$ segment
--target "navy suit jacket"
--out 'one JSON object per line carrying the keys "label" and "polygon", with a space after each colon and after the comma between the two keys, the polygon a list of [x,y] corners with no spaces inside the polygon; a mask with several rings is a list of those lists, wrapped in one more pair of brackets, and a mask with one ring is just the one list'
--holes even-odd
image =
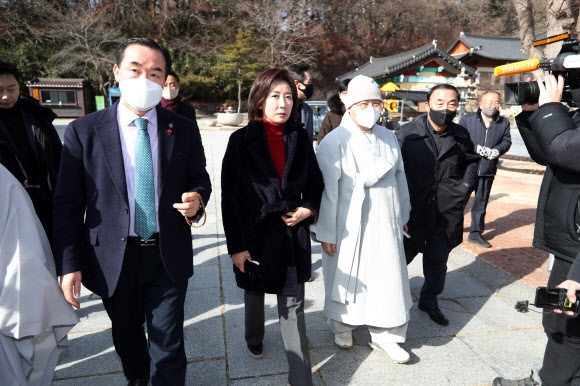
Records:
{"label": "navy suit jacket", "polygon": [[[117,117],[117,103],[108,108],[80,118],[70,123],[66,130],[60,170],[55,191],[53,225],[55,259],[58,276],[81,270],[83,285],[101,297],[107,298],[113,295],[119,279],[129,233],[130,217],[124,166]],[[198,192],[206,204],[212,191],[199,130],[195,122],[157,106],[159,159],[158,164],[158,180],[159,202],[158,215],[160,252],[167,273],[174,282],[186,280],[193,275],[193,255],[190,229],[181,213],[172,207],[174,203],[180,203],[183,192]]]}

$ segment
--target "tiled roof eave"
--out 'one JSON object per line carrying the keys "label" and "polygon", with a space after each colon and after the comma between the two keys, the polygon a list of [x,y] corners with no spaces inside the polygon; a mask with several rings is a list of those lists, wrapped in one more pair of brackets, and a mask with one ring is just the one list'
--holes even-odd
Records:
{"label": "tiled roof eave", "polygon": [[422,53],[417,55],[413,58],[391,67],[385,69],[387,75],[397,72],[406,68],[423,59],[427,58],[433,54],[437,54],[437,56],[442,58],[453,66],[459,69],[464,67],[467,74],[474,76],[476,70],[468,66],[444,52],[437,47],[432,48]]}
{"label": "tiled roof eave", "polygon": [[51,88],[64,88],[62,87],[71,88],[77,88],[82,89],[83,87],[82,85],[65,83],[59,84],[41,84],[37,83],[39,84],[30,84],[28,85],[32,87]]}
{"label": "tiled roof eave", "polygon": [[61,88],[65,87],[70,88],[77,88],[82,89],[85,81],[85,79],[79,78],[60,79],[56,78],[39,78],[34,80],[27,82],[27,86],[31,87],[54,88]]}
{"label": "tiled roof eave", "polygon": [[521,57],[502,57],[486,54],[484,53],[486,52],[479,51],[475,51],[470,55],[477,56],[487,59],[490,59],[504,61],[517,61],[526,60],[526,58],[523,52]]}
{"label": "tiled roof eave", "polygon": [[391,67],[385,68],[385,73],[388,75],[406,68],[417,62],[430,56],[436,52],[436,48],[433,47],[417,55],[413,58],[412,57],[402,62]]}

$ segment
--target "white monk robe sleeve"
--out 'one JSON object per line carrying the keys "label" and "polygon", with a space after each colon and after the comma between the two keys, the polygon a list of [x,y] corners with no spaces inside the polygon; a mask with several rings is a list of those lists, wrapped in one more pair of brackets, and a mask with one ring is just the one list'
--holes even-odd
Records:
{"label": "white monk robe sleeve", "polygon": [[54,263],[47,236],[34,210],[32,202],[23,187],[4,166],[0,166],[0,386],[17,386],[50,385],[59,354],[68,345],[67,334],[79,320],[71,306],[67,303],[57,282]]}
{"label": "white monk robe sleeve", "polygon": [[327,141],[319,146],[316,156],[321,171],[323,175],[325,185],[320,207],[318,222],[310,227],[313,232],[317,241],[333,244],[337,244],[337,219],[339,195],[339,182],[342,171],[340,145],[335,141]]}

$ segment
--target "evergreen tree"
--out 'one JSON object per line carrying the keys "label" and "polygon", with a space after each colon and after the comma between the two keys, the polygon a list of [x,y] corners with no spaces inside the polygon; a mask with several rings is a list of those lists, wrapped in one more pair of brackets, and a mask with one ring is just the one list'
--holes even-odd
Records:
{"label": "evergreen tree", "polygon": [[237,84],[238,107],[237,112],[241,113],[242,97],[242,90],[245,84],[247,86],[256,78],[260,71],[266,67],[265,63],[259,62],[260,50],[256,43],[250,30],[246,28],[240,28],[233,43],[228,44],[223,47],[223,59],[219,61],[217,65],[211,67],[212,71],[221,75],[227,82],[226,91],[231,90],[234,83]]}

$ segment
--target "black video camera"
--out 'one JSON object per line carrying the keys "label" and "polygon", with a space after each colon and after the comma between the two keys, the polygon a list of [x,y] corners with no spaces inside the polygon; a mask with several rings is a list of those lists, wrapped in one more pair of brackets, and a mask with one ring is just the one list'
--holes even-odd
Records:
{"label": "black video camera", "polygon": [[564,311],[572,311],[576,317],[580,310],[580,293],[577,292],[577,297],[576,302],[572,303],[567,296],[567,290],[563,288],[551,287],[537,287],[535,301],[535,306],[540,308],[557,309]]}
{"label": "black video camera", "polygon": [[[571,107],[580,107],[580,44],[578,40],[570,38],[568,33],[556,37],[552,37],[539,41],[534,42],[534,46],[537,46],[561,40],[564,40],[561,50],[556,58],[539,60],[534,59],[496,67],[494,71],[495,75],[498,76],[528,72],[539,68],[552,74],[555,76],[562,75],[565,82],[565,86],[562,101],[567,103]],[[510,105],[533,104],[538,102],[540,92],[537,81],[529,82],[514,82],[506,83],[504,88],[505,94],[505,104]]]}
{"label": "black video camera", "polygon": [[[537,287],[536,290],[535,300],[533,306],[540,308],[549,309],[553,310],[558,309],[564,312],[569,311],[573,313],[573,315],[563,314],[567,316],[577,317],[580,312],[580,291],[576,291],[576,300],[573,304],[567,297],[567,289],[556,287]],[[518,301],[515,307],[517,311],[525,313],[528,312],[529,301]]]}

